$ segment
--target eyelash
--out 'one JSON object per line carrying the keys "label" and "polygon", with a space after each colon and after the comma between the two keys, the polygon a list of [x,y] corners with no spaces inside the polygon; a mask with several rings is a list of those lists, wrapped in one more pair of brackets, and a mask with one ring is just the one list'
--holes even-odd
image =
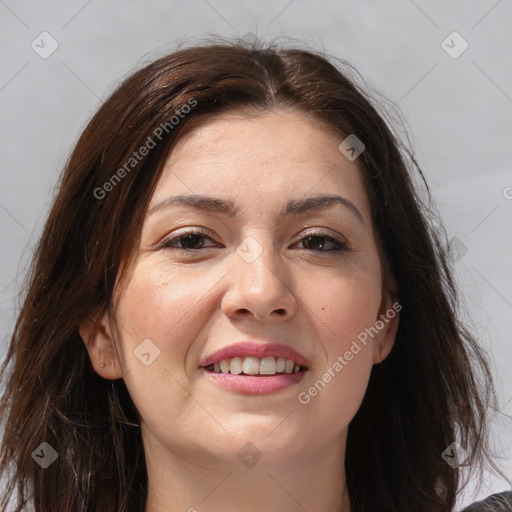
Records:
{"label": "eyelash", "polygon": [[[211,246],[205,248],[191,249],[176,247],[171,245],[173,242],[178,241],[182,238],[192,235],[201,235],[214,241],[210,233],[207,233],[200,230],[192,230],[180,233],[179,235],[167,240],[163,242],[159,249],[170,249],[178,252],[181,254],[188,254],[200,251],[204,249],[215,248]],[[316,237],[325,239],[337,247],[338,248],[327,250],[303,249],[319,253],[337,253],[346,252],[350,250],[347,244],[336,239],[321,232],[317,231],[315,232],[311,232],[299,240],[299,242],[311,237]]]}

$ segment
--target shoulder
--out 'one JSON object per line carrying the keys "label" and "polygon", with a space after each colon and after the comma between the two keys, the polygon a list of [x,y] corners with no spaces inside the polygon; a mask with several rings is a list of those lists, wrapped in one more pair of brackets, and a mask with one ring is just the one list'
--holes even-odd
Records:
{"label": "shoulder", "polygon": [[476,502],[464,509],[460,512],[512,512],[512,490],[491,495],[487,498],[485,500]]}

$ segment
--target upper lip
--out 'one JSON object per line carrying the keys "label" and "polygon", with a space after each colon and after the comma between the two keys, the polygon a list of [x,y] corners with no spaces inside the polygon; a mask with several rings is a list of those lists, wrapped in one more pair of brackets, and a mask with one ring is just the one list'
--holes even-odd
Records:
{"label": "upper lip", "polygon": [[246,357],[251,356],[260,358],[272,356],[277,357],[281,357],[292,360],[296,363],[303,367],[308,368],[310,365],[306,358],[291,347],[279,343],[267,342],[242,341],[225,347],[204,358],[199,364],[200,367],[207,367],[224,359],[228,359],[234,357]]}

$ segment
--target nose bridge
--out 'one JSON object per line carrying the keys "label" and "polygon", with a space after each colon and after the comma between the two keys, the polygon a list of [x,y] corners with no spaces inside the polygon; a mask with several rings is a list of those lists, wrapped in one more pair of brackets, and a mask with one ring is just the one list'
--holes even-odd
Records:
{"label": "nose bridge", "polygon": [[253,287],[262,287],[275,286],[276,284],[285,285],[282,281],[283,276],[279,276],[279,270],[281,266],[279,263],[279,256],[276,252],[271,232],[248,235],[236,249],[237,256],[236,261],[236,266],[240,268],[239,280],[241,278],[248,282]]}
{"label": "nose bridge", "polygon": [[233,314],[237,311],[251,311],[256,318],[263,319],[277,311],[280,317],[293,315],[296,310],[296,302],[291,287],[290,276],[275,247],[271,232],[248,235],[235,250],[233,265],[234,265],[233,281],[230,290],[224,300],[226,311]]}

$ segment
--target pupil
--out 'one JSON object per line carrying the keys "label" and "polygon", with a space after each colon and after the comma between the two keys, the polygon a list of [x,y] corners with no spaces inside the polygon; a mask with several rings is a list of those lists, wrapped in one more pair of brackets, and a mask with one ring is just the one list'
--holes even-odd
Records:
{"label": "pupil", "polygon": [[[323,248],[324,244],[324,241],[322,237],[318,236],[310,236],[306,238],[306,245],[310,245],[309,242],[313,239],[313,243],[311,245],[316,245],[314,244],[315,240],[318,244],[319,239],[321,241],[319,245],[320,245],[320,248]],[[308,247],[306,248],[310,248],[312,247]]]}
{"label": "pupil", "polygon": [[[201,239],[202,235],[196,234],[190,234],[182,237],[180,238],[186,242],[181,244],[186,246],[188,248],[196,248],[194,247],[188,247],[188,246],[191,245],[195,246]],[[199,244],[200,246],[203,244]]]}

